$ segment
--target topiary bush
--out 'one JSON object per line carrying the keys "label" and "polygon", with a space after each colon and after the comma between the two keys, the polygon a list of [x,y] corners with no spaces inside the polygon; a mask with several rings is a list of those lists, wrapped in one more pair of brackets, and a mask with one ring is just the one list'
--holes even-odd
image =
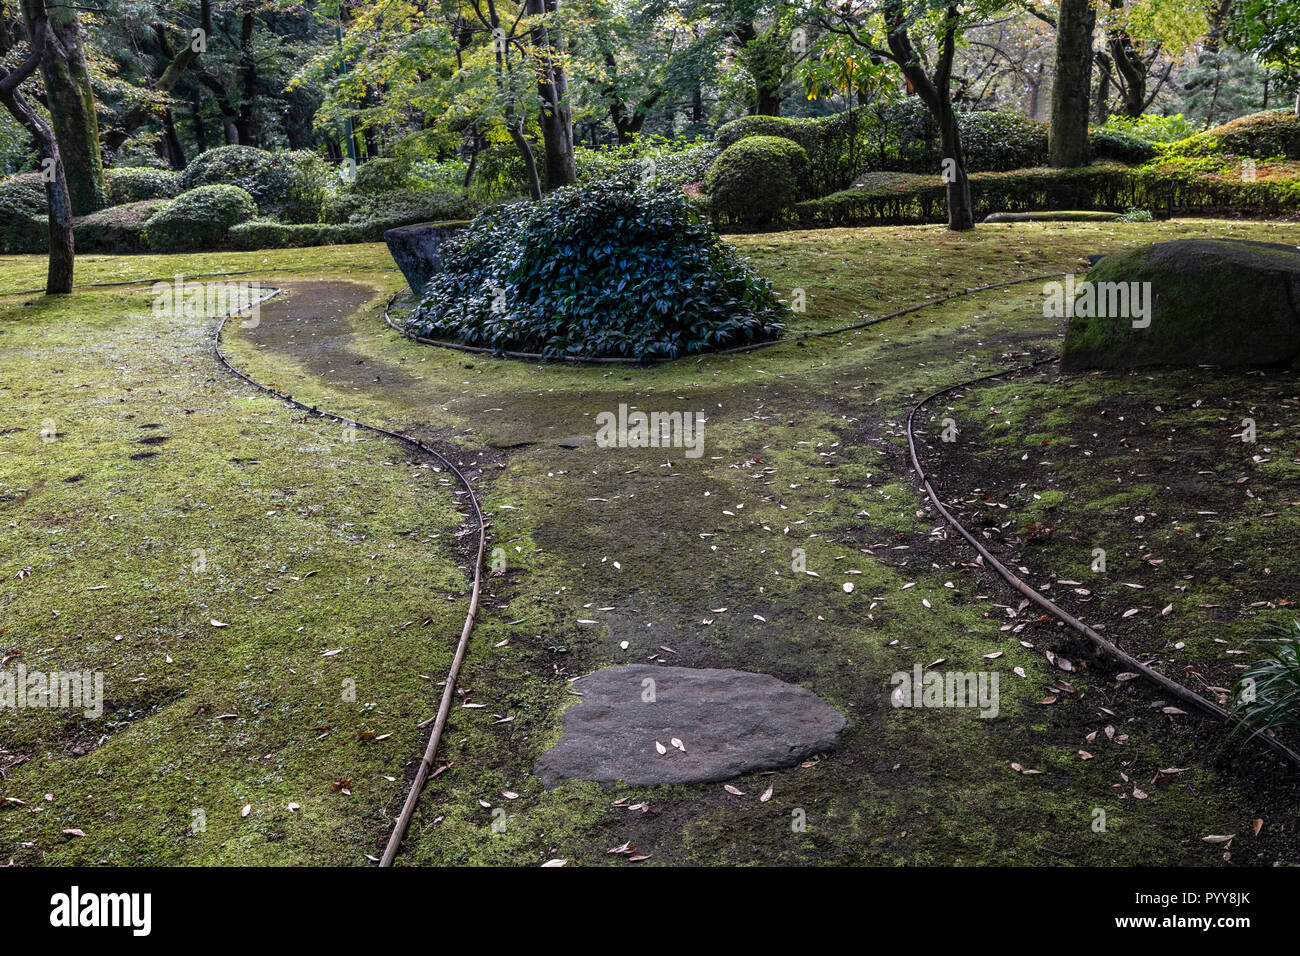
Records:
{"label": "topiary bush", "polygon": [[1183,141],[1189,147],[1181,151],[1187,155],[1205,155],[1210,152],[1230,154],[1258,159],[1281,157],[1300,160],[1300,116],[1288,110],[1261,112],[1242,117]]}
{"label": "topiary bush", "polygon": [[11,177],[0,182],[0,251],[7,253],[26,253],[43,251],[48,245],[48,204],[45,191],[45,184],[38,173],[29,173]]}
{"label": "topiary bush", "polygon": [[364,241],[378,241],[385,230],[399,226],[432,221],[460,220],[472,218],[480,209],[482,204],[464,194],[434,190],[402,189],[372,194],[364,194],[353,191],[342,193],[332,199],[326,210],[326,222],[362,227],[366,233],[375,237]]}
{"label": "topiary bush", "polygon": [[355,181],[350,185],[353,192],[364,194],[378,193],[401,189],[408,184],[410,169],[408,165],[395,159],[382,157],[369,160],[357,167]]}
{"label": "topiary bush", "polygon": [[716,220],[747,227],[768,225],[786,218],[790,210],[803,194],[808,162],[807,154],[803,148],[789,139],[760,135],[744,138],[723,150],[710,168],[704,183],[710,210]]}
{"label": "topiary bush", "polygon": [[1089,133],[1089,143],[1093,160],[1108,160],[1132,164],[1143,163],[1156,156],[1156,149],[1152,143],[1130,133],[1115,129],[1100,127],[1091,129]]}
{"label": "topiary bush", "polygon": [[148,251],[149,246],[145,236],[145,227],[148,220],[172,206],[171,199],[151,199],[107,208],[74,220],[75,245],[78,251],[115,253]]}
{"label": "topiary bush", "polygon": [[482,215],[442,245],[444,270],[429,281],[422,302],[407,321],[415,334],[501,350],[539,353],[548,357],[576,356],[648,359],[672,358],[773,338],[780,334],[786,313],[765,281],[750,272],[736,254],[713,233],[678,188],[611,181],[558,189],[539,202],[521,201]]}
{"label": "topiary bush", "polygon": [[227,242],[234,249],[247,250],[304,247],[377,241],[372,231],[362,225],[350,224],[287,224],[265,219],[254,219],[234,225],[229,232]]}
{"label": "topiary bush", "polygon": [[115,206],[149,200],[174,199],[181,190],[181,175],[171,170],[146,167],[118,167],[106,170],[109,199],[110,204]]}
{"label": "topiary bush", "polygon": [[221,244],[226,239],[230,228],[257,215],[257,207],[251,195],[239,187],[228,185],[203,186],[184,192],[168,206],[155,214],[145,224],[145,237],[150,248],[157,250],[208,248]]}
{"label": "topiary bush", "polygon": [[329,168],[317,154],[303,150],[274,153],[246,146],[225,146],[206,151],[194,159],[181,174],[181,191],[209,185],[231,185],[239,187],[252,196],[261,213],[287,222],[318,222],[322,220],[332,183]]}

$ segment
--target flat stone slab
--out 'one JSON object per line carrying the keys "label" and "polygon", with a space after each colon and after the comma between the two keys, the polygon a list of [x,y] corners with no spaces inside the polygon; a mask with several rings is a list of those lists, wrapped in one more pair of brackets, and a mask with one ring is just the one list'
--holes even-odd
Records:
{"label": "flat stone slab", "polygon": [[[647,665],[629,665],[599,670],[573,683],[582,700],[565,711],[563,737],[536,763],[535,772],[548,788],[564,777],[614,784],[645,785],[668,783],[719,782],[748,772],[788,767],[816,754],[835,749],[839,735],[851,722],[811,692],[767,675],[728,669],[704,669]],[[681,740],[684,751],[672,745],[673,738]],[[666,752],[660,755],[655,743],[661,744]]]}

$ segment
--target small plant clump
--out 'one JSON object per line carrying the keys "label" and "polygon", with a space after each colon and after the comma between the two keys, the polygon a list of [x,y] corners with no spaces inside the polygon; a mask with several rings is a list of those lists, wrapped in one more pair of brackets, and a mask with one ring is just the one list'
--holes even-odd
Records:
{"label": "small plant clump", "polygon": [[422,302],[408,320],[408,328],[419,335],[498,350],[528,352],[550,357],[570,356],[668,359],[771,339],[781,334],[786,313],[766,281],[754,274],[731,248],[723,244],[680,190],[617,180],[556,190],[539,202],[518,202],[480,216],[443,246],[444,271],[430,279]]}

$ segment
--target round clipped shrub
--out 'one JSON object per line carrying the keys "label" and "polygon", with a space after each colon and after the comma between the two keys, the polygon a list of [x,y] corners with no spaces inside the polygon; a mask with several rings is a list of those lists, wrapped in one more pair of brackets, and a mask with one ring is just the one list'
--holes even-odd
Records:
{"label": "round clipped shrub", "polygon": [[145,224],[145,237],[150,247],[156,250],[210,248],[223,242],[232,226],[256,217],[257,207],[251,195],[239,187],[227,185],[200,186],[184,192],[167,207],[154,214]]}
{"label": "round clipped shrub", "polygon": [[329,168],[319,156],[307,150],[273,153],[247,146],[225,146],[206,151],[194,159],[181,174],[181,191],[187,191],[204,185],[234,185],[251,195],[263,214],[291,222],[320,222],[329,196],[331,178]]}
{"label": "round clipped shrub", "polygon": [[48,205],[44,183],[38,173],[30,173],[11,177],[0,182],[0,251],[8,253],[26,253],[43,251],[48,243]]}
{"label": "round clipped shrub", "polygon": [[758,115],[751,115],[738,118],[719,127],[715,137],[715,144],[719,150],[724,150],[745,138],[756,136],[775,136],[793,141],[811,153],[819,144],[819,133],[816,121],[812,119]]}
{"label": "round clipped shrub", "polygon": [[181,177],[179,173],[170,170],[147,167],[118,167],[109,169],[106,173],[110,204],[114,206],[150,200],[175,198],[181,190]]}
{"label": "round clipped shrub", "polygon": [[1152,143],[1136,135],[1118,130],[1105,128],[1095,128],[1089,131],[1089,143],[1093,160],[1110,160],[1129,164],[1144,163],[1155,156],[1156,150]]}
{"label": "round clipped shrub", "polygon": [[805,149],[788,139],[762,135],[747,137],[726,148],[713,163],[705,179],[704,189],[714,216],[736,225],[763,226],[785,217],[798,199],[805,179],[808,159]]}
{"label": "round clipped shrub", "polygon": [[773,338],[781,332],[786,313],[765,281],[750,272],[735,253],[712,232],[679,189],[613,180],[559,189],[538,202],[522,201],[479,216],[467,228],[445,240],[441,248],[443,270],[428,280],[421,303],[408,319],[409,330],[423,336],[501,350],[539,353],[548,357],[576,356],[648,359],[672,358]]}
{"label": "round clipped shrub", "polygon": [[115,253],[147,251],[148,246],[145,237],[145,224],[154,216],[168,208],[172,201],[168,199],[150,199],[106,208],[74,220],[75,242],[78,251]]}
{"label": "round clipped shrub", "polygon": [[1274,111],[1270,110],[1241,117],[1192,137],[1173,147],[1186,154],[1195,156],[1223,153],[1258,159],[1281,157],[1300,160],[1300,116],[1290,111]]}
{"label": "round clipped shrub", "polygon": [[356,168],[355,180],[350,186],[357,193],[369,194],[400,189],[407,185],[409,166],[395,159],[382,157],[369,160]]}

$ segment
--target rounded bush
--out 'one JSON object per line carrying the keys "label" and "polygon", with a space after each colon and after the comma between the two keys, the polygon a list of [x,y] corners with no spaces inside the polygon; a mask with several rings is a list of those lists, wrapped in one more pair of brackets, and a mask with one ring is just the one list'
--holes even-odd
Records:
{"label": "rounded bush", "polygon": [[206,151],[194,159],[181,174],[181,191],[188,191],[201,186],[216,185],[235,185],[253,197],[261,213],[290,222],[320,222],[329,195],[331,176],[328,166],[317,154],[304,150],[274,153],[246,146],[225,146]]}
{"label": "rounded bush", "polygon": [[210,248],[224,242],[230,228],[257,215],[257,207],[251,195],[239,187],[227,185],[201,186],[184,192],[166,208],[153,215],[145,224],[145,236],[150,247],[156,250]]}
{"label": "rounded bush", "polygon": [[1156,154],[1155,147],[1149,142],[1135,135],[1118,130],[1103,128],[1093,128],[1088,135],[1093,160],[1111,160],[1131,164],[1147,162]]}
{"label": "rounded bush", "polygon": [[181,175],[173,171],[148,167],[119,167],[109,169],[106,173],[110,204],[115,206],[149,200],[176,198],[181,189]]}
{"label": "rounded bush", "polygon": [[1278,157],[1300,160],[1300,116],[1291,111],[1274,111],[1270,110],[1238,118],[1185,141],[1196,144],[1186,152],[1190,155],[1204,155],[1208,152],[1226,153],[1263,160]]}
{"label": "rounded bush", "polygon": [[710,208],[716,217],[734,224],[746,226],[762,226],[784,218],[799,198],[808,163],[807,152],[796,143],[780,137],[759,135],[747,137],[724,149],[711,166],[704,182],[704,192],[708,194]]}
{"label": "rounded bush", "polygon": [[106,208],[74,220],[75,243],[78,251],[115,253],[147,251],[148,246],[145,237],[145,225],[152,217],[167,209],[173,202],[168,199],[150,199]]}
{"label": "rounded bush", "polygon": [[738,118],[718,128],[715,138],[715,144],[719,150],[724,150],[745,138],[756,136],[775,136],[793,141],[810,153],[820,144],[816,120],[800,118],[753,115]]}
{"label": "rounded bush", "polygon": [[442,245],[443,270],[426,284],[424,299],[408,320],[409,329],[421,335],[500,350],[538,353],[551,357],[570,355],[648,359],[671,358],[772,338],[780,334],[785,313],[766,282],[749,271],[734,252],[713,233],[678,188],[613,180],[559,189],[538,202],[522,201],[480,216]]}
{"label": "rounded bush", "polygon": [[8,253],[29,253],[43,251],[48,243],[48,205],[44,183],[38,173],[30,173],[11,177],[0,182],[0,251]]}
{"label": "rounded bush", "polygon": [[395,159],[382,157],[369,160],[357,167],[355,180],[350,187],[353,191],[365,194],[383,192],[399,189],[407,185],[409,167]]}
{"label": "rounded bush", "polygon": [[1015,113],[998,111],[978,111],[958,114],[959,133],[968,171],[1004,171],[1041,166],[1046,162],[1048,150],[1048,124]]}

